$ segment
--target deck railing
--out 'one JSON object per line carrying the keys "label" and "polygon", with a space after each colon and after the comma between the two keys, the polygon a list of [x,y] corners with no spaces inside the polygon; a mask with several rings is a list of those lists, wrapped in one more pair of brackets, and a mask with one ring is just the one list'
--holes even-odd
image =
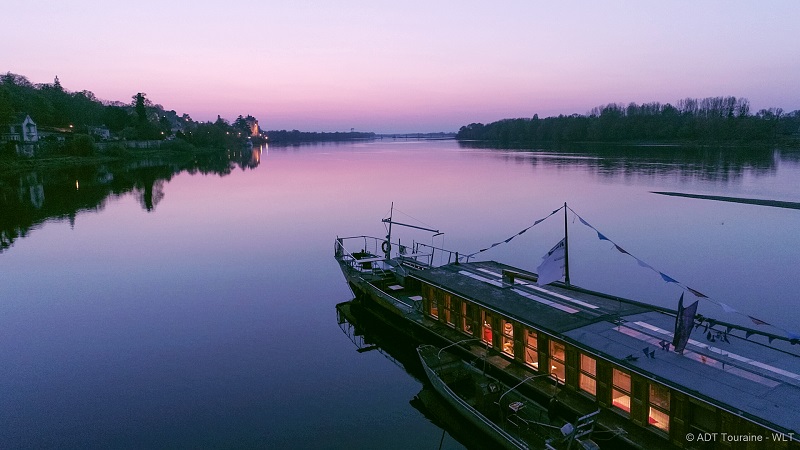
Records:
{"label": "deck railing", "polygon": [[[336,258],[349,264],[352,269],[361,271],[373,269],[381,264],[372,264],[385,260],[386,239],[373,236],[360,235],[359,236],[337,237],[334,248]],[[389,254],[390,259],[397,259],[403,264],[419,269],[434,267],[455,262],[458,258],[458,253],[438,247],[413,241],[408,245],[399,240],[390,243]]]}

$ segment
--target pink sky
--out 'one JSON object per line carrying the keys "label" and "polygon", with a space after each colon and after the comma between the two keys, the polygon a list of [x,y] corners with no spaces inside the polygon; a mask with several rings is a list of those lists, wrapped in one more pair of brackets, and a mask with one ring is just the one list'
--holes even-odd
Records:
{"label": "pink sky", "polygon": [[27,1],[24,8],[4,8],[0,39],[0,69],[27,76],[34,83],[51,82],[56,74],[68,90],[91,90],[101,99],[128,101],[135,92],[145,92],[153,102],[204,121],[220,115],[230,120],[241,114],[254,114],[265,128],[316,131],[436,132],[453,131],[471,122],[488,122],[504,118],[583,113],[598,105],[613,102],[675,102],[684,97],[732,96],[749,98],[753,111],[763,108],[800,109],[800,41],[794,33],[800,18],[800,1],[553,2],[514,1],[498,2],[449,1],[257,2],[138,1],[125,4],[97,1],[49,2]]}

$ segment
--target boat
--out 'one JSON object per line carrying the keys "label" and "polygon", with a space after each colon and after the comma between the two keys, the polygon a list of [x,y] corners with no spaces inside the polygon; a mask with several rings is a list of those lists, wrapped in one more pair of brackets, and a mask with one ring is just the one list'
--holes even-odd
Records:
{"label": "boat", "polygon": [[[569,280],[568,209],[564,204],[564,239],[547,254],[563,255],[563,269],[553,282],[542,266],[536,273],[491,260],[476,261],[475,255],[392,238],[392,226],[405,226],[391,217],[382,220],[389,227],[387,236],[336,237],[335,257],[355,297],[353,301],[382,315],[395,329],[424,343],[447,348],[464,360],[484,359],[488,374],[510,386],[531,378],[518,389],[535,400],[557,398],[562,417],[579,418],[598,410],[593,440],[608,448],[730,448],[768,442],[771,448],[800,449],[800,358],[798,337],[702,316],[680,302],[675,310],[580,287]],[[697,290],[686,288],[688,295],[702,296]],[[445,262],[434,265],[435,255]],[[433,234],[439,230],[417,227]]]}
{"label": "boat", "polygon": [[494,439],[500,447],[513,450],[532,449],[582,448],[587,450],[600,448],[589,437],[593,430],[593,418],[600,410],[578,419],[577,427],[567,423],[556,425],[551,424],[552,413],[545,407],[522,395],[515,389],[519,386],[509,387],[491,377],[474,365],[468,363],[456,355],[431,345],[420,345],[417,349],[421,363],[432,386],[446,401],[475,427]]}

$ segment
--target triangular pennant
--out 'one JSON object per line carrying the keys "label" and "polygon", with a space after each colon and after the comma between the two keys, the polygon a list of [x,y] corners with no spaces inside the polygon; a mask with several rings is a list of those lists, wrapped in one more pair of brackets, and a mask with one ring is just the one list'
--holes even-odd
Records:
{"label": "triangular pennant", "polygon": [[756,318],[748,315],[748,316],[754,324],[759,325],[770,325],[770,324],[766,322]]}
{"label": "triangular pennant", "polygon": [[586,226],[595,229],[589,223],[585,221],[582,217],[578,216],[580,222]]}
{"label": "triangular pennant", "polygon": [[615,244],[615,249],[624,254],[629,254],[628,252],[619,246]]}
{"label": "triangular pennant", "polygon": [[506,243],[510,242],[514,237],[515,237],[517,236],[513,236],[509,238],[504,241]]}
{"label": "triangular pennant", "polygon": [[597,230],[598,239],[603,240],[609,240],[608,238],[603,235],[603,234],[598,231]]}
{"label": "triangular pennant", "polygon": [[689,287],[687,287],[685,288],[697,297],[706,298],[708,298],[709,297],[705,295],[700,292]]}
{"label": "triangular pennant", "polygon": [[720,302],[719,303],[719,304],[726,313],[734,313],[738,312],[737,310],[724,303]]}
{"label": "triangular pennant", "polygon": [[655,270],[654,268],[645,262],[637,258],[635,258],[637,262],[638,265],[642,267],[652,269],[650,270]]}
{"label": "triangular pennant", "polygon": [[664,281],[672,283],[678,283],[677,280],[676,280],[661,272],[659,272],[660,275]]}

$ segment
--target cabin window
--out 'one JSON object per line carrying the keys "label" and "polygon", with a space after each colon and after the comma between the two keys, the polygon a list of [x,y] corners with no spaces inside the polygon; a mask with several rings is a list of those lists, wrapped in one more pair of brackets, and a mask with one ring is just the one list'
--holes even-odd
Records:
{"label": "cabin window", "polygon": [[563,344],[550,340],[550,373],[561,383],[565,383],[565,348]]}
{"label": "cabin window", "polygon": [[613,406],[627,413],[630,413],[631,399],[631,379],[630,375],[614,368],[612,380],[613,385],[612,392],[612,406]]}
{"label": "cabin window", "polygon": [[482,311],[482,328],[481,339],[486,343],[491,346],[493,341],[492,338],[492,325],[493,319],[492,314],[486,311]]}
{"label": "cabin window", "polygon": [[539,369],[538,356],[538,350],[537,333],[531,330],[526,330],[525,347],[525,363],[530,366],[537,370]]}
{"label": "cabin window", "polygon": [[514,355],[514,330],[512,322],[503,319],[502,324],[502,349],[503,353],[513,357]]}
{"label": "cabin window", "polygon": [[438,318],[439,314],[438,307],[438,293],[434,291],[430,297],[430,315],[435,318]]}
{"label": "cabin window", "polygon": [[474,309],[473,305],[466,302],[462,301],[461,309],[462,313],[462,317],[461,330],[465,333],[471,336],[473,335],[473,325]]}
{"label": "cabin window", "polygon": [[450,294],[444,294],[443,299],[443,311],[445,322],[449,325],[453,326],[454,324],[453,320],[452,307],[452,300]]}
{"label": "cabin window", "polygon": [[653,426],[665,432],[669,432],[670,391],[667,387],[653,384],[649,384],[649,414],[648,423]]}
{"label": "cabin window", "polygon": [[579,386],[580,390],[586,392],[592,396],[596,396],[596,360],[584,354],[580,354],[580,363]]}

